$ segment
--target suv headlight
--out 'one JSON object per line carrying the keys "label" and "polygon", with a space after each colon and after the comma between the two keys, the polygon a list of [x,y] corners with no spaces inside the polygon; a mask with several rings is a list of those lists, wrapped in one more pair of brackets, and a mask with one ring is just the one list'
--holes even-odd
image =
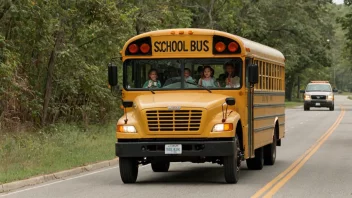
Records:
{"label": "suv headlight", "polygon": [[212,132],[217,132],[228,131],[232,131],[233,129],[233,124],[231,123],[221,123],[223,124],[218,124],[214,125],[213,130],[212,128]]}
{"label": "suv headlight", "polygon": [[310,95],[304,95],[304,99],[306,100],[310,100],[311,99]]}
{"label": "suv headlight", "polygon": [[122,125],[118,125],[117,127],[117,131],[120,132],[131,133],[135,133],[137,132],[135,127],[133,126]]}
{"label": "suv headlight", "polygon": [[328,97],[329,100],[331,100],[335,97],[334,96],[333,94],[329,94]]}

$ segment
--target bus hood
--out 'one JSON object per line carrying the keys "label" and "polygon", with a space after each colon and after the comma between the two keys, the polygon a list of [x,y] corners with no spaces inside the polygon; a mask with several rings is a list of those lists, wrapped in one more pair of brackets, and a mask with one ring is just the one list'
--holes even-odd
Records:
{"label": "bus hood", "polygon": [[163,94],[141,95],[135,98],[134,104],[137,109],[141,110],[153,108],[158,108],[179,107],[185,107],[202,108],[209,109],[215,106],[223,104],[225,101],[226,95],[210,93],[167,93]]}

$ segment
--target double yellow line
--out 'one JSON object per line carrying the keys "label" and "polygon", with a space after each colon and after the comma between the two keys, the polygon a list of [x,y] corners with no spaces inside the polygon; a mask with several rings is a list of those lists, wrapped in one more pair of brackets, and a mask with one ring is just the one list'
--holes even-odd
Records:
{"label": "double yellow line", "polygon": [[289,181],[299,170],[310,158],[320,147],[336,129],[342,120],[345,114],[345,110],[342,106],[341,108],[341,112],[339,116],[335,122],[314,144],[314,145],[309,148],[304,154],[293,163],[284,171],[271,181],[268,183],[262,188],[255,193],[251,198],[257,198],[266,193],[263,197],[266,198],[272,197],[281,187],[285,185],[285,183]]}

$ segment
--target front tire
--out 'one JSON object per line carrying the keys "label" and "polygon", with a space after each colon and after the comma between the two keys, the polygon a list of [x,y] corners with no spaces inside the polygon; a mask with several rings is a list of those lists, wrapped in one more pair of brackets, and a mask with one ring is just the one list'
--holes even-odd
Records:
{"label": "front tire", "polygon": [[170,164],[170,162],[159,161],[157,162],[152,162],[151,165],[153,171],[156,172],[168,172]]}
{"label": "front tire", "polygon": [[273,142],[270,144],[265,146],[264,149],[264,164],[267,165],[274,165],[276,158],[276,139],[277,127],[275,127],[275,129],[273,137]]}
{"label": "front tire", "polygon": [[122,181],[126,184],[131,183],[135,183],[137,179],[138,173],[138,162],[136,159],[130,158],[120,158],[119,160],[119,164],[120,174]]}
{"label": "front tire", "polygon": [[255,157],[253,158],[247,159],[246,161],[248,169],[253,170],[261,170],[263,168],[264,164],[263,147],[259,148],[258,147],[255,151]]}
{"label": "front tire", "polygon": [[227,156],[223,158],[224,168],[224,174],[226,183],[235,184],[238,182],[239,178],[240,169],[241,163],[241,158],[239,157],[240,153],[240,146],[239,141],[237,135],[235,137],[235,148],[234,155],[232,156]]}

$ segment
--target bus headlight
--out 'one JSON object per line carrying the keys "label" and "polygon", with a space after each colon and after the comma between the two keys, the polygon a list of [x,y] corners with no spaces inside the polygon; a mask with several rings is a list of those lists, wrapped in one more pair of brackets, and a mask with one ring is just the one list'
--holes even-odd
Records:
{"label": "bus headlight", "polygon": [[304,100],[310,100],[311,99],[310,95],[304,95]]}
{"label": "bus headlight", "polygon": [[137,132],[135,127],[133,126],[119,125],[117,127],[117,132],[133,133],[136,133]]}
{"label": "bus headlight", "polygon": [[232,131],[233,129],[233,124],[231,123],[225,123],[221,124],[218,124],[214,125],[213,130],[212,128],[212,132],[217,132],[228,131]]}

